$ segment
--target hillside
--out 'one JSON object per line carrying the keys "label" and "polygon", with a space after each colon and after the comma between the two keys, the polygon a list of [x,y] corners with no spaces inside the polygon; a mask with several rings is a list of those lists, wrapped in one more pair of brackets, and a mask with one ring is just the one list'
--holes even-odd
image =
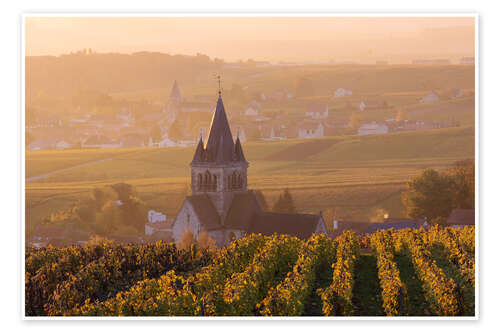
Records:
{"label": "hillside", "polygon": [[[381,208],[396,216],[406,215],[399,198],[407,180],[427,167],[442,169],[457,160],[474,157],[474,128],[468,127],[435,130],[406,132],[381,135],[332,137],[307,140],[292,140],[268,142],[248,142],[243,144],[245,155],[250,164],[248,171],[249,188],[263,190],[269,203],[273,203],[281,191],[286,187],[290,188],[299,210],[305,212],[325,211],[335,209],[346,219],[370,219],[377,209]],[[26,177],[38,176],[48,172],[79,165],[83,163],[111,158],[102,162],[80,166],[26,183],[27,201],[32,205],[31,214],[34,223],[54,210],[66,207],[88,195],[94,187],[109,185],[118,182],[126,182],[134,185],[142,199],[149,205],[174,217],[188,190],[189,178],[189,166],[195,147],[107,149],[101,150],[28,151],[26,155]]]}
{"label": "hillside", "polygon": [[453,88],[474,89],[474,66],[460,65],[307,65],[257,67],[248,62],[229,66],[219,59],[211,59],[206,55],[188,56],[146,52],[139,52],[132,54],[81,54],[63,55],[56,57],[26,57],[26,84],[28,101],[41,93],[51,96],[60,97],[70,96],[84,90],[99,91],[112,94],[119,99],[140,100],[144,99],[164,103],[175,79],[180,80],[183,92],[186,96],[214,94],[216,85],[214,78],[215,71],[223,74],[223,88],[230,90],[233,84],[247,86],[250,94],[260,91],[269,92],[275,89],[286,88],[295,94],[297,81],[304,78],[311,82],[314,91],[313,96],[328,96],[338,87],[353,89],[354,95],[373,95],[402,93],[406,95],[421,94],[433,89],[448,89]]}
{"label": "hillside", "polygon": [[111,243],[93,244],[69,248],[56,248],[26,249],[25,310],[27,316],[464,316],[475,316],[475,227],[459,229],[433,227],[429,230],[387,230],[360,237],[348,231],[333,240],[323,234],[315,235],[306,240],[284,235],[267,236],[251,234],[233,242],[223,249],[208,249],[194,243],[191,251],[179,250],[174,244],[161,242],[145,245],[116,245]]}

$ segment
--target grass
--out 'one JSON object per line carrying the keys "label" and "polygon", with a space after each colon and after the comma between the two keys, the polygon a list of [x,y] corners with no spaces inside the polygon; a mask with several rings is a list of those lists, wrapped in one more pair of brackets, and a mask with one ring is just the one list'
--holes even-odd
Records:
{"label": "grass", "polygon": [[379,283],[376,256],[372,254],[361,254],[358,261],[356,263],[354,274],[355,278],[353,290],[353,302],[355,309],[355,316],[385,316],[382,306],[381,289]]}
{"label": "grass", "polygon": [[424,290],[423,290],[421,281],[418,279],[417,274],[414,268],[411,260],[407,255],[401,254],[396,254],[395,258],[400,274],[401,281],[405,284],[408,294],[408,308],[409,316],[425,316],[432,315],[429,304],[425,299]]}
{"label": "grass", "polygon": [[435,260],[437,265],[443,270],[447,277],[452,278],[459,287],[460,291],[458,298],[459,298],[460,308],[462,315],[469,316],[474,316],[475,310],[474,306],[475,304],[475,291],[474,286],[464,282],[465,281],[459,270],[448,260],[447,255],[447,250],[441,245],[437,245],[431,246],[431,252]]}
{"label": "grass", "polygon": [[[304,140],[292,140],[269,142],[243,142],[245,155],[250,164],[248,171],[249,188],[262,190],[271,206],[285,187],[289,187],[299,212],[316,212],[335,208],[344,219],[369,220],[376,209],[381,208],[387,211],[393,216],[404,216],[405,212],[400,200],[400,196],[409,178],[418,174],[426,167],[442,169],[457,160],[474,157],[474,129],[470,127],[364,136],[346,136]],[[161,210],[170,217],[175,216],[186,193],[186,187],[190,182],[189,163],[193,155],[194,147],[175,147],[96,150],[44,151],[26,152],[26,171],[30,177],[91,161],[112,157],[104,162],[76,167],[26,184],[27,201],[31,204],[31,217],[35,223],[51,212],[69,206],[88,196],[93,188],[105,186],[120,182],[126,182],[135,186],[141,199],[152,208]]]}

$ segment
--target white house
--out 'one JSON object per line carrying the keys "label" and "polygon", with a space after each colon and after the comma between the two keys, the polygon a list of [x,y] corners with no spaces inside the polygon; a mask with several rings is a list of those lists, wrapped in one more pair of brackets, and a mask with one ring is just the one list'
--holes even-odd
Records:
{"label": "white house", "polygon": [[172,228],[173,220],[168,220],[165,215],[159,212],[153,210],[149,210],[148,215],[148,221],[145,225],[145,234],[150,236],[157,232],[161,231],[168,232],[172,232]]}
{"label": "white house", "polygon": [[334,94],[334,98],[339,98],[344,97],[350,95],[352,95],[352,91],[344,88],[339,88],[335,90]]}
{"label": "white house", "polygon": [[123,108],[120,112],[117,113],[116,118],[122,122],[123,122],[124,126],[131,126],[134,124],[135,120],[135,118],[130,110],[128,109]]}
{"label": "white house", "polygon": [[474,64],[475,62],[475,58],[473,57],[463,57],[462,59],[461,57],[460,64]]}
{"label": "white house", "polygon": [[300,123],[298,130],[298,137],[301,138],[316,138],[323,137],[324,135],[324,127],[322,123],[320,122],[305,122],[301,124]]}
{"label": "white house", "polygon": [[314,119],[324,119],[328,118],[328,105],[326,104],[312,104],[307,106],[306,111],[306,117],[310,117]]}
{"label": "white house", "polygon": [[432,91],[432,92],[428,94],[420,99],[420,103],[426,103],[439,101],[440,99],[439,95],[434,91]]}
{"label": "white house", "polygon": [[55,146],[55,149],[60,150],[68,149],[73,147],[73,145],[64,140],[61,140],[57,142]]}
{"label": "white house", "polygon": [[388,126],[383,123],[379,123],[374,122],[370,123],[362,124],[358,130],[358,134],[361,135],[379,134],[383,134],[388,133]]}
{"label": "white house", "polygon": [[388,106],[386,102],[387,101],[361,101],[359,107],[360,111],[364,111],[370,109],[380,109],[387,108]]}
{"label": "white house", "polygon": [[86,139],[82,144],[82,148],[118,148],[122,147],[122,143],[118,141],[114,140],[110,140],[110,139],[104,136],[99,135],[95,135]]}
{"label": "white house", "polygon": [[248,105],[248,106],[245,111],[245,116],[258,116],[262,107],[260,103],[254,100]]}

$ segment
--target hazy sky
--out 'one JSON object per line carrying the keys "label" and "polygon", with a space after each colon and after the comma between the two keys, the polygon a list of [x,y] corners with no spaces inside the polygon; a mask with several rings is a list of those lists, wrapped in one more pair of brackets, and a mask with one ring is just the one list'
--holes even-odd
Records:
{"label": "hazy sky", "polygon": [[474,56],[474,18],[431,17],[282,17],[97,17],[28,17],[26,21],[26,55],[58,55],[85,48],[91,48],[98,52],[110,52],[131,53],[141,51],[155,51],[173,54],[192,54],[201,53],[231,61],[240,59],[302,61],[348,60],[366,62],[377,60],[389,60],[395,62],[405,59],[432,57]]}

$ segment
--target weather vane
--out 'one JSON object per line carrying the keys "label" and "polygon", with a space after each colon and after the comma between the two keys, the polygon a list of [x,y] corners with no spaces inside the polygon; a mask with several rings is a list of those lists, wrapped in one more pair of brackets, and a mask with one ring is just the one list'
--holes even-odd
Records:
{"label": "weather vane", "polygon": [[216,75],[216,77],[218,81],[219,90],[218,92],[220,96],[221,94],[221,77],[220,75]]}

